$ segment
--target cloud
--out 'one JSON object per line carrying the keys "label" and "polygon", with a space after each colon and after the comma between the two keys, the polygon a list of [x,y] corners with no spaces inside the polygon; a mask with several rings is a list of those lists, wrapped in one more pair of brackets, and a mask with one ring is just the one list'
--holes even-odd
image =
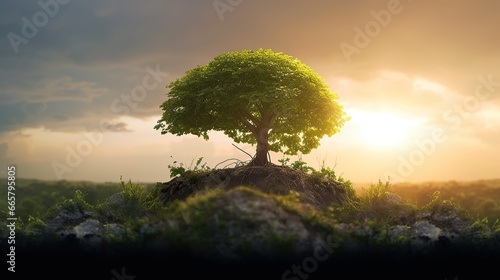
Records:
{"label": "cloud", "polygon": [[49,129],[58,127],[62,127],[61,123],[73,121],[83,118],[88,114],[89,109],[88,105],[95,105],[94,109],[103,106],[97,102],[97,98],[107,94],[107,89],[96,87],[94,83],[82,81],[78,82],[68,77],[62,77],[57,79],[49,79],[41,80],[32,85],[16,84],[2,87],[2,102],[0,106],[3,118],[0,121],[0,132],[5,131],[31,127],[45,127]]}
{"label": "cloud", "polygon": [[[444,125],[442,113],[473,94],[479,82],[477,77],[490,75],[495,83],[500,82],[499,55],[500,37],[495,36],[500,22],[497,12],[500,7],[500,2],[484,1],[450,3],[445,1],[400,1],[401,12],[390,15],[390,20],[369,38],[369,43],[352,56],[349,63],[339,45],[344,42],[355,46],[357,27],[365,33],[368,22],[380,22],[373,16],[387,9],[388,1],[333,1],[323,0],[308,2],[299,0],[279,1],[244,1],[232,10],[225,13],[222,21],[210,1],[172,1],[150,0],[141,2],[129,0],[90,1],[72,1],[59,7],[59,11],[24,44],[19,45],[19,53],[15,53],[7,37],[0,41],[0,133],[40,127],[54,131],[80,131],[94,129],[104,120],[110,123],[109,130],[115,132],[130,131],[129,125],[119,119],[124,116],[142,119],[161,114],[159,106],[166,98],[166,85],[197,65],[204,65],[221,52],[245,49],[270,48],[297,57],[324,76],[348,107],[369,110],[387,110],[427,117],[430,125]],[[34,12],[42,10],[37,2],[29,3],[6,1],[0,14],[0,34],[12,32],[22,36],[23,16],[32,22]],[[132,99],[133,88],[141,85],[148,72],[147,67],[157,69],[171,74],[164,78],[139,101]],[[473,125],[471,134],[486,139],[495,139],[481,132],[497,130],[479,125]],[[493,106],[500,106],[500,99],[494,98],[500,90],[499,86],[487,102]]]}
{"label": "cloud", "polygon": [[2,89],[4,93],[2,100],[5,103],[23,103],[27,102],[32,103],[40,103],[62,101],[76,101],[90,103],[92,102],[94,98],[101,96],[108,91],[104,88],[97,87],[95,82],[81,81],[75,81],[72,77],[62,76],[62,77],[42,79],[32,85],[20,84],[14,84],[7,88]]}
{"label": "cloud", "polygon": [[126,123],[122,122],[108,123],[110,122],[104,121],[102,127],[105,128],[105,131],[120,132],[125,132],[130,131],[127,126],[128,126]]}

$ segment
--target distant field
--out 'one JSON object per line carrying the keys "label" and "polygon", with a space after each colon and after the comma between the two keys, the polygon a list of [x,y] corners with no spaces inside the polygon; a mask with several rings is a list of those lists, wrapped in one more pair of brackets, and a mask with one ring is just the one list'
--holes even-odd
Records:
{"label": "distant field", "polygon": [[[15,191],[16,203],[16,216],[25,222],[30,216],[36,216],[44,213],[52,206],[65,199],[73,198],[76,190],[80,190],[84,195],[86,201],[91,204],[101,203],[110,196],[120,190],[120,182],[104,182],[78,181],[65,181],[67,180],[54,181],[31,179],[16,178],[16,187]],[[7,205],[6,192],[2,192],[0,196],[0,216],[6,215]],[[7,182],[6,178],[0,178],[0,182]]]}
{"label": "distant field", "polygon": [[[414,205],[422,206],[431,201],[438,191],[441,199],[449,200],[457,204],[479,218],[487,218],[491,224],[500,218],[500,179],[490,180],[471,181],[463,182],[453,181],[391,184],[390,190]],[[65,181],[48,181],[32,179],[25,179],[17,178],[16,183],[16,216],[26,221],[30,216],[35,216],[45,213],[49,208],[62,200],[73,197],[76,190],[82,191],[87,202],[93,204],[102,202],[114,193],[120,191],[120,182]],[[0,215],[5,217],[7,208],[6,192],[2,192],[0,196]],[[370,187],[370,183],[354,183],[354,187],[359,195],[363,195],[364,191]],[[150,187],[156,183],[148,183],[132,182]],[[0,178],[0,182],[7,182],[6,178]]]}
{"label": "distant field", "polygon": [[[397,194],[407,201],[418,206],[422,206],[428,203],[433,199],[434,195],[438,194],[441,199],[449,200],[459,205],[468,211],[473,215],[480,217],[486,217],[492,223],[499,219],[500,221],[500,179],[495,179],[491,180],[463,181],[438,181],[415,183],[399,183],[391,184],[391,191]],[[355,184],[355,188],[358,194],[362,195],[364,191],[370,184]]]}

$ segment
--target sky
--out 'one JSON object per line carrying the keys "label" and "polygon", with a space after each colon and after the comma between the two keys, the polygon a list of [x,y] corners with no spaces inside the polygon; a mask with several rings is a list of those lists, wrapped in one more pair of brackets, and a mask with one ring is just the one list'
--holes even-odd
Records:
{"label": "sky", "polygon": [[[170,179],[168,166],[175,164],[193,168],[197,159],[212,167],[250,158],[238,149],[254,154],[255,146],[235,143],[221,132],[212,132],[208,141],[192,135],[179,136],[163,135],[153,128],[162,113],[160,106],[168,97],[167,85],[198,65],[204,65],[223,52],[243,50],[271,49],[298,58],[325,79],[351,119],[334,136],[322,138],[320,146],[307,155],[288,156],[292,162],[301,158],[313,167],[330,166],[339,175],[353,182],[375,182],[388,179],[394,182],[500,179],[500,32],[499,1],[489,0],[467,1],[443,1],[379,0],[375,1],[229,0],[147,0],[143,1],[121,0],[52,0],[26,1],[4,0],[0,6],[0,144],[0,176],[5,177],[9,166],[15,166],[17,177],[50,180],[62,180],[164,182]],[[286,156],[272,152],[271,161],[277,164]]]}

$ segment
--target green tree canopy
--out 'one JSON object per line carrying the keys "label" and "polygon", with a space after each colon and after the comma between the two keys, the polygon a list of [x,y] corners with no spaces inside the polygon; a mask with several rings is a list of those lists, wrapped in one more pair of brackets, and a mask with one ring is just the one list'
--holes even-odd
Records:
{"label": "green tree canopy", "polygon": [[221,53],[205,66],[198,66],[186,72],[184,76],[172,82],[167,86],[170,90],[167,94],[167,99],[160,107],[164,112],[154,128],[163,134],[170,133],[176,135],[193,134],[208,140],[208,131],[222,131],[237,143],[257,144],[256,154],[252,163],[260,166],[268,162],[268,150],[293,155],[299,152],[306,154],[319,145],[321,138],[337,133],[348,119],[341,105],[335,101],[339,97],[330,91],[328,86],[323,79],[309,67],[296,58],[268,49],[260,49],[256,51],[248,50]]}

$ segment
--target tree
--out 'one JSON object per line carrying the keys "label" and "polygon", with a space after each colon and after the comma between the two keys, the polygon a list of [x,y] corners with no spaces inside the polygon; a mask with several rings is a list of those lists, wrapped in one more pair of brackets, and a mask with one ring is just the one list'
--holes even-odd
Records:
{"label": "tree", "polygon": [[268,49],[260,49],[255,51],[247,50],[221,53],[205,66],[198,66],[186,72],[184,76],[172,82],[166,87],[170,89],[167,100],[160,106],[164,113],[154,128],[163,134],[170,133],[176,135],[193,134],[208,140],[208,131],[222,131],[237,143],[256,144],[256,153],[251,163],[255,165],[265,165],[268,161],[268,151],[282,152],[288,155],[295,155],[299,152],[306,154],[319,145],[321,138],[337,133],[348,119],[341,105],[336,102],[338,97],[330,91],[328,86],[323,79],[309,67],[296,58]]}

